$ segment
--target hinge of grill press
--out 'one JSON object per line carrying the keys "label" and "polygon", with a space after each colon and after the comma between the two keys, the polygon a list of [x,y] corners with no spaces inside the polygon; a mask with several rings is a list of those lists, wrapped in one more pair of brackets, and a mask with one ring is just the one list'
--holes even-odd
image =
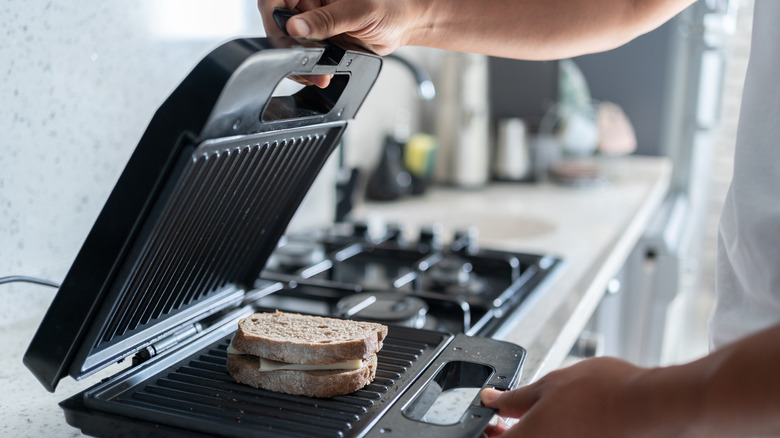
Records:
{"label": "hinge of grill press", "polygon": [[188,327],[173,334],[163,338],[141,350],[132,358],[132,365],[135,366],[142,363],[183,342],[199,334],[204,329],[200,323],[196,323]]}

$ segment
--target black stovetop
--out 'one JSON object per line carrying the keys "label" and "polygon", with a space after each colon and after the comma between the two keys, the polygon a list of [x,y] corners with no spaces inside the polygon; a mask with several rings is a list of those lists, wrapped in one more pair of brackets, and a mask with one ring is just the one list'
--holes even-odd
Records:
{"label": "black stovetop", "polygon": [[416,241],[405,240],[402,228],[393,225],[370,229],[364,222],[337,224],[331,228],[291,234],[284,237],[270,259],[251,295],[257,305],[284,310],[379,321],[391,324],[484,336],[489,336],[499,328],[509,314],[520,308],[560,264],[561,260],[550,255],[502,251],[479,248],[476,229],[458,230],[446,245],[439,226],[421,228]]}

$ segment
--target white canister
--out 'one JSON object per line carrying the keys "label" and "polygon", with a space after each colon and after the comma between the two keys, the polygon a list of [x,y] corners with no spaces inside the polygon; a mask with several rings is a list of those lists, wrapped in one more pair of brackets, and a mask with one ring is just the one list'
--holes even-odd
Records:
{"label": "white canister", "polygon": [[435,177],[437,181],[465,188],[481,188],[488,182],[490,176],[489,123],[489,112],[487,78],[487,57],[482,55],[453,52],[445,52],[442,64],[441,86],[437,85],[438,112],[436,132],[439,146],[437,156]]}
{"label": "white canister", "polygon": [[527,128],[525,122],[519,118],[507,118],[498,121],[497,144],[494,165],[494,173],[497,179],[517,181],[528,177],[531,169],[527,133]]}

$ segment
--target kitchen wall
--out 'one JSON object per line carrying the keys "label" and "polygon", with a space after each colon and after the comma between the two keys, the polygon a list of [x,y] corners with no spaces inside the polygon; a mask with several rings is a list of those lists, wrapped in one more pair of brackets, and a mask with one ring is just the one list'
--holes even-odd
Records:
{"label": "kitchen wall", "polygon": [[[27,275],[61,282],[153,113],[197,61],[224,40],[243,35],[259,36],[264,34],[254,0],[176,0],[125,2],[28,1],[8,0],[0,6],[0,160],[0,276]],[[369,163],[373,155],[367,151],[380,140],[369,133],[384,131],[384,121],[392,121],[395,111],[381,102],[397,102],[391,95],[402,94],[397,86],[387,84],[393,74],[403,81],[411,81],[411,76],[400,70],[389,69],[382,77],[383,86],[393,90],[372,94],[376,114],[364,107],[366,126],[362,138],[353,136],[351,154],[358,163]],[[38,313],[49,304],[55,289],[23,283],[0,284],[0,324],[9,324]],[[331,221],[335,200],[335,159],[331,160],[294,221],[296,228]],[[413,103],[414,95],[410,87],[408,97]]]}

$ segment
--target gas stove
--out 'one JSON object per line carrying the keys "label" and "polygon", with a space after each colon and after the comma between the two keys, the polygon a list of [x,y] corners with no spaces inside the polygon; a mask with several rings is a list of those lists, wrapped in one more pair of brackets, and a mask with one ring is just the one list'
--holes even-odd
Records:
{"label": "gas stove", "polygon": [[478,230],[474,228],[457,230],[446,245],[441,225],[422,227],[415,242],[405,238],[403,228],[394,224],[371,228],[364,222],[337,223],[332,227],[294,233],[284,236],[273,253],[249,297],[258,306],[281,310],[375,321],[388,324],[490,337],[515,312],[542,290],[544,282],[561,267],[562,261],[552,255],[502,251],[480,248],[478,244]]}

